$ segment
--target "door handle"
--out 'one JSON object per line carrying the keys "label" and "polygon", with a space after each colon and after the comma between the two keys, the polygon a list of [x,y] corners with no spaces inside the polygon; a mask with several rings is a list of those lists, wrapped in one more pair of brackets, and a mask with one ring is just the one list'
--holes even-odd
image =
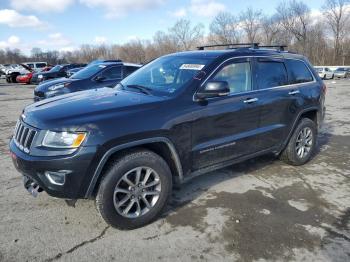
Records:
{"label": "door handle", "polygon": [[257,99],[259,98],[249,98],[243,101],[243,102],[247,104],[253,103],[259,100]]}
{"label": "door handle", "polygon": [[287,94],[292,95],[299,94],[301,92],[298,90],[293,90],[291,91]]}

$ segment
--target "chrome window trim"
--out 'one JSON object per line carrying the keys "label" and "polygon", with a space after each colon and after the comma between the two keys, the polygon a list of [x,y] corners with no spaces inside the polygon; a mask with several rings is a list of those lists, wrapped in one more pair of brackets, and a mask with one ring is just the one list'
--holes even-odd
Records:
{"label": "chrome window trim", "polygon": [[[313,81],[294,84],[291,84],[279,86],[268,88],[252,90],[250,91],[233,93],[223,97],[219,97],[207,98],[206,100],[218,99],[219,98],[224,99],[228,97],[232,97],[238,95],[242,95],[257,92],[276,89],[288,87],[298,86],[296,87],[307,85],[305,84],[315,83],[317,82],[315,77],[313,73],[307,64],[302,59],[294,58],[290,58],[267,56],[240,56],[238,57],[232,57],[227,59],[218,65],[207,77],[200,86],[201,87],[205,84],[214,73],[225,63],[231,60],[239,59],[244,58],[276,58],[287,60],[294,60],[303,62],[306,67],[309,71],[313,79]],[[194,93],[192,98],[193,102],[198,102],[199,100],[195,98],[196,93],[198,92],[199,88],[194,92]],[[287,69],[287,73],[288,75],[288,71]]]}

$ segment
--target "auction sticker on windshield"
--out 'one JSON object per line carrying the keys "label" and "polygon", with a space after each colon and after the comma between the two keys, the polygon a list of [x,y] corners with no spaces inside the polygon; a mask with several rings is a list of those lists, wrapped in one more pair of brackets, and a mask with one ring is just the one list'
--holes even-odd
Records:
{"label": "auction sticker on windshield", "polygon": [[180,68],[180,69],[189,70],[200,70],[206,65],[198,64],[182,64]]}

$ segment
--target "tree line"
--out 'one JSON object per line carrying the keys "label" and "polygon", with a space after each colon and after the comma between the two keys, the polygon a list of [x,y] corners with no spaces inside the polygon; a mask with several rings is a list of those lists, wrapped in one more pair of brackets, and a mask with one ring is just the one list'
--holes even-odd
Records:
{"label": "tree line", "polygon": [[248,42],[258,42],[264,45],[276,45],[283,44],[288,45],[288,50],[306,55],[314,65],[350,65],[350,0],[326,0],[318,12],[312,11],[303,1],[290,0],[279,3],[274,14],[270,15],[264,14],[262,10],[257,10],[250,7],[236,15],[230,12],[222,12],[213,17],[206,34],[205,27],[201,24],[193,25],[191,21],[186,19],[180,19],[170,28],[166,31],[157,31],[151,40],[134,40],[122,45],[115,44],[111,45],[81,45],[79,49],[72,51],[64,51],[60,52],[55,50],[45,52],[38,48],[33,48],[30,55],[23,55],[19,49],[0,50],[0,63],[17,63],[31,60],[40,61],[46,61],[51,64],[76,62],[87,63],[96,59],[121,59],[128,62],[145,63],[165,54],[194,49],[199,45],[210,44],[224,44]]}

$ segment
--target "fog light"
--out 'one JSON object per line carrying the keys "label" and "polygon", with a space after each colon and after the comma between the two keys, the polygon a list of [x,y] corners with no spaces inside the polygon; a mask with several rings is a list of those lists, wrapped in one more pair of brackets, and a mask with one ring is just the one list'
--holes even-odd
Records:
{"label": "fog light", "polygon": [[50,181],[49,182],[55,185],[60,185],[60,186],[64,185],[65,181],[66,174],[70,173],[71,172],[66,170],[63,170],[59,171],[55,171],[57,172],[51,171],[46,171],[45,174],[46,178]]}

